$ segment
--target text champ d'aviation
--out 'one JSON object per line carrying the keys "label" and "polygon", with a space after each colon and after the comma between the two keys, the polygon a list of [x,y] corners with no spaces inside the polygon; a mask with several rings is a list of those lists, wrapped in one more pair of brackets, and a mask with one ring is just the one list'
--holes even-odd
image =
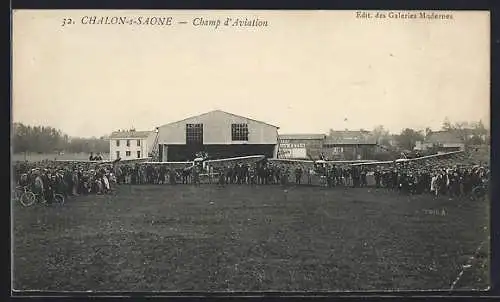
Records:
{"label": "text champ d'aviation", "polygon": [[[122,16],[85,16],[81,18],[81,23],[85,25],[140,25],[163,26],[171,26],[174,22],[173,17],[153,16],[140,16],[136,17]],[[192,20],[192,25],[197,27],[204,26],[217,28],[221,26],[242,27],[267,27],[269,23],[265,20],[261,20],[257,18],[225,18],[224,20],[218,19],[208,19],[201,17],[197,17]],[[178,22],[181,23],[188,23],[186,22]]]}

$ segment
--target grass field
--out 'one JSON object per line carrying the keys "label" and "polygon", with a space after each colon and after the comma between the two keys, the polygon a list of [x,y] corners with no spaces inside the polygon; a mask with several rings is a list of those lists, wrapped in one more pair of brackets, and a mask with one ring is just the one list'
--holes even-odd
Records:
{"label": "grass field", "polygon": [[[398,290],[433,289],[448,290],[466,263],[472,264],[456,284],[455,289],[487,289],[489,282],[489,211],[487,202],[450,201],[446,198],[435,200],[428,196],[407,197],[383,190],[305,187],[292,187],[268,186],[236,186],[168,186],[121,186],[114,196],[88,196],[72,198],[63,206],[37,206],[25,209],[18,205],[13,207],[14,247],[14,289],[21,290],[85,291],[288,291]],[[473,262],[469,259],[485,240]]]}

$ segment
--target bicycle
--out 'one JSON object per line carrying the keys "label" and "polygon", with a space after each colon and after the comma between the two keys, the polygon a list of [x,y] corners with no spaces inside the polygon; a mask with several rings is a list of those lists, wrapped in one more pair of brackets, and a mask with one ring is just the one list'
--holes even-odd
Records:
{"label": "bicycle", "polygon": [[[31,192],[27,187],[24,187],[24,191],[22,195],[21,196],[20,201],[23,206],[28,207],[33,205],[37,202],[41,204],[47,204],[48,201],[47,201],[43,195],[43,194]],[[65,200],[64,196],[61,194],[55,193],[55,191],[52,191],[52,200],[56,203],[60,205],[64,204]]]}
{"label": "bicycle", "polygon": [[65,201],[64,195],[57,193],[53,190],[52,193],[52,199],[53,203],[60,204],[58,205],[62,205],[66,202]]}
{"label": "bicycle", "polygon": [[482,183],[476,186],[472,189],[472,193],[471,198],[473,200],[479,200],[486,197],[487,196],[489,192],[488,183],[486,182],[487,183]]}
{"label": "bicycle", "polygon": [[28,207],[32,205],[36,202],[36,198],[37,199],[35,194],[29,190],[27,186],[17,186],[15,192],[15,199],[19,201],[23,206]]}
{"label": "bicycle", "polygon": [[24,192],[24,188],[25,187],[17,185],[19,186],[16,186],[12,194],[13,201],[17,202],[18,201],[19,201],[21,196]]}

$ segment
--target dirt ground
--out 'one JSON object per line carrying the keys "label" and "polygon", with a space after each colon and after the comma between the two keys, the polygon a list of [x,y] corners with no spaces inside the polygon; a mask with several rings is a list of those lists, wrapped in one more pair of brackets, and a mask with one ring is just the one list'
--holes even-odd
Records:
{"label": "dirt ground", "polygon": [[[434,199],[428,195],[407,196],[381,189],[361,189],[233,185],[222,188],[212,185],[191,186],[187,185],[158,185],[130,186],[122,185],[113,196],[84,196],[71,198],[64,206],[36,206],[24,209],[18,204],[13,205],[13,262],[14,268],[13,285],[15,290],[96,291],[300,291],[450,290],[455,280],[454,289],[487,289],[489,284],[489,207],[487,202],[473,202],[465,200]],[[457,282],[457,277],[468,262],[466,269]]]}

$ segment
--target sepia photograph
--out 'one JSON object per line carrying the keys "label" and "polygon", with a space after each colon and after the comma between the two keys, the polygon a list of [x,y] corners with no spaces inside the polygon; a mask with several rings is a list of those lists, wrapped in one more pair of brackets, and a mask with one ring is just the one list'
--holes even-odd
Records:
{"label": "sepia photograph", "polygon": [[11,236],[12,291],[16,293],[70,292],[212,292],[216,293],[273,292],[327,292],[483,291],[490,289],[490,19],[489,11],[283,10],[20,10],[12,11]]}

